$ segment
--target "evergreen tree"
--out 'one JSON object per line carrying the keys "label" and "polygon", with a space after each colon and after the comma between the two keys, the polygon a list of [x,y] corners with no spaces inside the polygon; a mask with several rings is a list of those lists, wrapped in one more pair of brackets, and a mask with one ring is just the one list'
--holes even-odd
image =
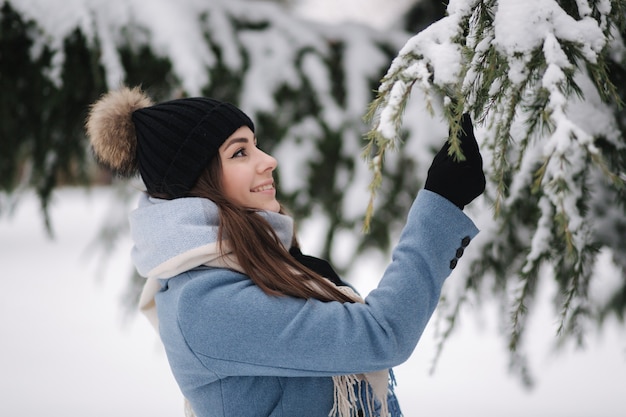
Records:
{"label": "evergreen tree", "polygon": [[[602,320],[610,310],[623,321],[626,295],[624,229],[626,222],[626,143],[624,139],[623,82],[626,66],[624,42],[626,17],[623,1],[558,1],[450,0],[446,16],[408,41],[393,62],[379,88],[368,117],[374,121],[367,152],[375,178],[372,183],[373,197],[380,182],[385,151],[395,146],[400,139],[404,108],[414,87],[426,96],[432,112],[442,115],[451,126],[451,152],[463,159],[456,139],[461,113],[470,112],[481,127],[481,149],[488,163],[489,185],[481,208],[493,213],[493,225],[472,249],[468,266],[454,279],[462,286],[447,292],[442,310],[449,321],[444,340],[458,317],[461,306],[470,296],[478,296],[487,288],[502,301],[513,368],[519,370],[527,383],[531,383],[520,346],[526,326],[527,312],[537,294],[540,278],[556,281],[555,307],[559,310],[559,335],[570,337],[581,343],[592,318]],[[603,279],[594,268],[600,251],[608,252],[620,268],[621,282],[609,300],[596,300],[589,294],[594,282]]]}

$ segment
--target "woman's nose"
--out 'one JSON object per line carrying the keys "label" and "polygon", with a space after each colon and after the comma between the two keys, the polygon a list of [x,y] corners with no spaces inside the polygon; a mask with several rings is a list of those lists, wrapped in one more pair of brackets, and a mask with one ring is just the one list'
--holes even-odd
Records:
{"label": "woman's nose", "polygon": [[268,154],[260,150],[259,149],[260,155],[260,159],[261,161],[259,165],[259,168],[261,172],[270,171],[272,171],[276,169],[277,165],[277,161],[275,158]]}

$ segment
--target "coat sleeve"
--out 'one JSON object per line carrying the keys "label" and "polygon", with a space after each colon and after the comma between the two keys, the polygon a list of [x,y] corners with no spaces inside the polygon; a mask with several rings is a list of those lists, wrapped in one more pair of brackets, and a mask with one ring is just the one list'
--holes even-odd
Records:
{"label": "coat sleeve", "polygon": [[406,224],[378,287],[370,292],[364,303],[321,302],[317,300],[269,296],[264,293],[244,275],[224,270],[215,271],[188,281],[178,300],[178,324],[188,346],[205,366],[218,376],[326,376],[374,371],[398,365],[410,356],[437,304],[443,283],[470,240],[478,231],[469,218],[453,204],[434,193],[421,190],[411,208]]}

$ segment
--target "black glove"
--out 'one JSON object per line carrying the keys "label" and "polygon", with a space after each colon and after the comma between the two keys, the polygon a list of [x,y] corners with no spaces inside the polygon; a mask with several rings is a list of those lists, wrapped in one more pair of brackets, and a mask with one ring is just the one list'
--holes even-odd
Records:
{"label": "black glove", "polygon": [[443,196],[461,209],[481,194],[485,189],[486,182],[482,166],[482,158],[473,131],[472,121],[469,114],[463,114],[461,124],[462,129],[459,133],[462,152],[466,159],[462,161],[456,161],[454,155],[448,155],[449,143],[447,142],[434,158],[428,174],[424,188]]}

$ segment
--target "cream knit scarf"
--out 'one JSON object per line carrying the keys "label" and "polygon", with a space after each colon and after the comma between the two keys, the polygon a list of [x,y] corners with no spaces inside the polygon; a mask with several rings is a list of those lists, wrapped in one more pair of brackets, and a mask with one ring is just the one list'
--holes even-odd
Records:
{"label": "cream knit scarf", "polygon": [[[387,398],[389,383],[389,370],[383,370],[356,375],[340,375],[332,377],[334,385],[334,404],[329,417],[358,417],[358,408],[368,410],[368,417],[389,417]],[[212,267],[225,268],[244,273],[232,252],[228,248],[227,242],[223,242],[222,248],[224,252],[220,253],[217,243],[208,244],[183,253],[161,264],[149,272],[147,281],[140,296],[139,306],[140,310],[148,319],[158,333],[158,319],[154,297],[161,287],[156,277],[163,278],[172,277],[195,266],[204,265]],[[349,287],[340,285],[339,289],[346,294],[355,302],[363,303],[365,301]],[[189,403],[185,398],[185,416],[190,417],[196,417]],[[380,413],[376,415],[376,403],[380,405]],[[361,394],[362,390],[366,392],[364,398]]]}

